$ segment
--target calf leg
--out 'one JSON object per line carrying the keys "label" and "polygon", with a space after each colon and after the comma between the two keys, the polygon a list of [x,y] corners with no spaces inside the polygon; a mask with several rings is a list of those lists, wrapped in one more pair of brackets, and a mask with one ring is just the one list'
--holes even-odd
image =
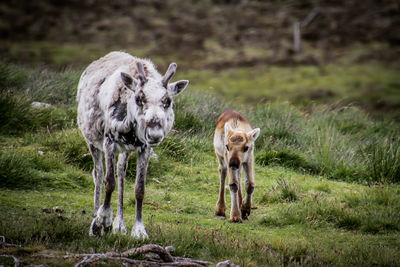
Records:
{"label": "calf leg", "polygon": [[241,213],[239,205],[239,195],[238,197],[239,191],[240,182],[239,177],[239,173],[241,172],[241,168],[238,169],[233,171],[233,170],[229,168],[229,183],[231,198],[231,207],[230,218],[230,222],[239,223],[243,222],[242,221],[241,217]]}
{"label": "calf leg", "polygon": [[136,202],[136,217],[134,225],[132,229],[131,236],[139,239],[143,239],[148,238],[143,222],[142,215],[142,208],[145,191],[145,183],[147,171],[148,164],[150,155],[150,147],[145,147],[141,148],[138,152],[138,156],[136,174],[135,194]]}
{"label": "calf leg", "polygon": [[117,214],[113,222],[113,233],[115,233],[119,232],[123,234],[126,234],[127,232],[123,217],[123,202],[124,186],[124,182],[126,175],[126,171],[128,164],[128,159],[130,154],[128,152],[124,152],[119,155],[117,164],[118,186],[118,205]]}
{"label": "calf leg", "polygon": [[238,176],[238,187],[239,185],[238,194],[238,198],[239,208],[241,208],[242,204],[242,182],[241,177],[242,173],[242,169],[241,166],[237,174]]}
{"label": "calf leg", "polygon": [[89,149],[92,155],[94,162],[93,177],[95,186],[94,193],[94,215],[96,215],[100,205],[101,194],[102,190],[102,186],[104,174],[103,165],[103,156],[102,151],[98,149],[92,145],[89,145]]}
{"label": "calf leg", "polygon": [[227,167],[224,161],[224,159],[217,155],[218,160],[219,164],[220,181],[220,185],[219,196],[216,206],[216,210],[215,215],[225,217],[225,212],[226,208],[225,203],[225,181],[227,173]]}
{"label": "calf leg", "polygon": [[245,185],[246,195],[241,207],[242,217],[244,219],[248,219],[248,215],[249,216],[251,211],[252,195],[254,191],[255,186],[254,171],[254,159],[251,157],[247,163],[243,164],[244,169],[245,173]]}
{"label": "calf leg", "polygon": [[105,196],[103,205],[98,210],[95,218],[93,219],[90,230],[90,235],[101,235],[105,232],[110,231],[112,226],[113,213],[111,206],[111,197],[115,187],[114,167],[115,165],[115,144],[109,136],[106,136],[104,144],[105,157],[106,161],[106,171],[105,192]]}

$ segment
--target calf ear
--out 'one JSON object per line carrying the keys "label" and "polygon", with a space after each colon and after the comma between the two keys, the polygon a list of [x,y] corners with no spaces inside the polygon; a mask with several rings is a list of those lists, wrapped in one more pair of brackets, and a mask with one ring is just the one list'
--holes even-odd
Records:
{"label": "calf ear", "polygon": [[139,82],[140,81],[136,79],[130,75],[126,73],[122,72],[121,73],[121,79],[124,85],[129,89],[133,91],[134,91],[136,87]]}
{"label": "calf ear", "polygon": [[248,139],[251,141],[255,141],[259,136],[260,132],[260,128],[256,128],[252,130],[247,133]]}
{"label": "calf ear", "polygon": [[167,89],[170,96],[174,96],[179,94],[184,91],[187,87],[189,83],[189,81],[187,80],[181,80],[173,83],[169,83],[168,85],[168,89]]}
{"label": "calf ear", "polygon": [[224,127],[225,141],[227,142],[228,137],[230,132],[234,131],[233,130],[229,122],[225,123]]}

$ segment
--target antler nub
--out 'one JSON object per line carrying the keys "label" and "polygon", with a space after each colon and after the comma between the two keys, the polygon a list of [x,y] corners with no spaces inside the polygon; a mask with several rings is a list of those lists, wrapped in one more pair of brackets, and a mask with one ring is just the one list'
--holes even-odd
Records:
{"label": "antler nub", "polygon": [[162,80],[162,83],[165,88],[167,86],[169,81],[176,72],[177,64],[174,62],[170,64]]}
{"label": "antler nub", "polygon": [[138,62],[136,63],[139,77],[139,79],[141,83],[141,85],[145,85],[143,84],[147,81],[142,62]]}

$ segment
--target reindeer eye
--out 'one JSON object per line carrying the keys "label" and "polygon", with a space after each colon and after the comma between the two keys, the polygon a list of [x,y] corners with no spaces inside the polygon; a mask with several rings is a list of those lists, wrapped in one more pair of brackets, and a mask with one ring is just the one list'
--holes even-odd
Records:
{"label": "reindeer eye", "polygon": [[250,147],[246,146],[244,148],[244,152],[247,152],[249,148]]}
{"label": "reindeer eye", "polygon": [[140,107],[143,107],[144,103],[143,98],[139,96],[138,95],[135,99],[136,104]]}
{"label": "reindeer eye", "polygon": [[171,99],[169,98],[165,98],[163,101],[163,107],[166,109],[170,107],[171,103]]}
{"label": "reindeer eye", "polygon": [[229,148],[227,144],[226,147],[227,151],[229,151]]}

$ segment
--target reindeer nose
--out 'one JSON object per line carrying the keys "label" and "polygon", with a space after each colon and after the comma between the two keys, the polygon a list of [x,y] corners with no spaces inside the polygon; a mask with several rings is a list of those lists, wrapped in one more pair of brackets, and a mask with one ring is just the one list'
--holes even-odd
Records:
{"label": "reindeer nose", "polygon": [[159,143],[163,140],[164,136],[164,133],[162,129],[158,128],[148,128],[146,136],[147,140],[150,145],[154,144],[158,144]]}

